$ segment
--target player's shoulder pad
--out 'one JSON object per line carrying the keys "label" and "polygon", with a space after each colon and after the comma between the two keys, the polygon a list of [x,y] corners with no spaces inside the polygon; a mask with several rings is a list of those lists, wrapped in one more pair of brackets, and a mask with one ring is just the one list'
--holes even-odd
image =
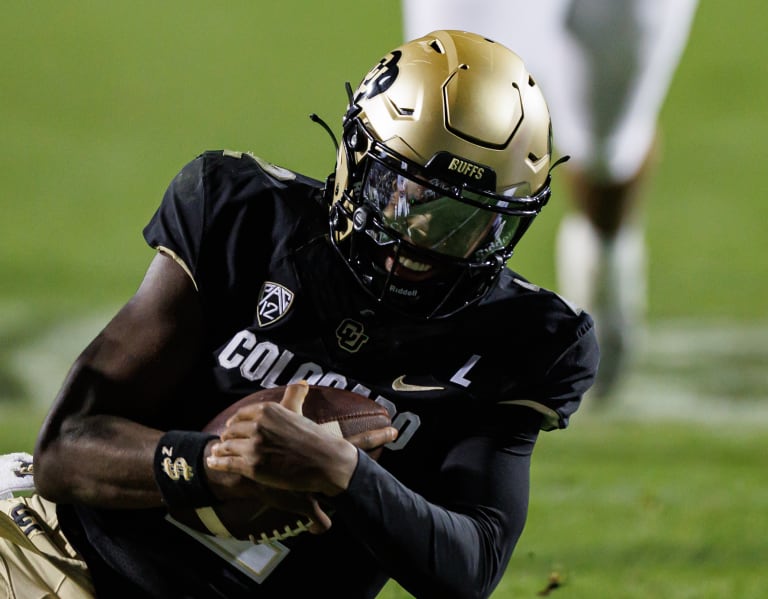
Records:
{"label": "player's shoulder pad", "polygon": [[583,309],[572,302],[564,298],[558,294],[550,290],[545,290],[537,285],[518,277],[514,277],[512,280],[518,286],[535,293],[545,291],[553,296],[569,309],[576,316],[580,315],[583,311]]}
{"label": "player's shoulder pad", "polygon": [[289,170],[271,163],[257,156],[250,152],[246,152],[230,150],[225,149],[221,152],[224,157],[236,159],[236,160],[249,159],[256,163],[265,172],[276,179],[282,181],[291,181],[296,179],[296,174]]}

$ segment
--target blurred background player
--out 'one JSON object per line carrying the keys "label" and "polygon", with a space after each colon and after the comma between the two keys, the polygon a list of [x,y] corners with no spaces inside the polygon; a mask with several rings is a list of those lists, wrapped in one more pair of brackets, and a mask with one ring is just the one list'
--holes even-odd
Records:
{"label": "blurred background player", "polygon": [[698,0],[540,0],[534,3],[504,0],[403,0],[404,36],[410,39],[442,27],[472,30],[506,45],[522,57],[547,96],[559,151],[572,157],[565,167],[574,209],[562,220],[556,242],[556,268],[559,293],[593,314],[603,356],[592,394],[601,398],[613,391],[637,343],[646,307],[646,254],[640,198],[658,155],[658,116],[688,37]]}

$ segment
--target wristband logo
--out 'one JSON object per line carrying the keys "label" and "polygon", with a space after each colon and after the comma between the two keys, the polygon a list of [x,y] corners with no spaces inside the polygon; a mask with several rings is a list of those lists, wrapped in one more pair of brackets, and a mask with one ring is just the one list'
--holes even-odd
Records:
{"label": "wristband logo", "polygon": [[[178,481],[183,478],[184,481],[190,481],[194,476],[194,470],[183,457],[179,457],[172,461],[170,457],[165,457],[161,463],[163,472],[173,481]],[[162,453],[168,456],[172,453],[172,448],[163,447]]]}

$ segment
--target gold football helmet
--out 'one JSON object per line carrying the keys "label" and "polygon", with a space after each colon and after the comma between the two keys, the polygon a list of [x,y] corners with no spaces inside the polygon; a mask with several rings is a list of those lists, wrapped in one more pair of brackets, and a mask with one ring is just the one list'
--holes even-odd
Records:
{"label": "gold football helmet", "polygon": [[395,48],[373,67],[350,97],[334,174],[328,180],[332,241],[360,283],[380,301],[410,315],[429,318],[448,316],[483,297],[490,289],[515,246],[549,198],[552,153],[550,116],[544,97],[519,57],[506,47],[475,34],[458,31],[436,31]]}

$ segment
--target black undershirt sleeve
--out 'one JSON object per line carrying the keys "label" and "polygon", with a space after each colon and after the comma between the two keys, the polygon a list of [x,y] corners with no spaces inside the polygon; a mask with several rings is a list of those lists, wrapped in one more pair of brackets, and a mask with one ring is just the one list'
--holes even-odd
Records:
{"label": "black undershirt sleeve", "polygon": [[476,436],[460,441],[444,459],[441,474],[441,492],[445,497],[439,505],[410,490],[363,452],[359,452],[359,463],[348,490],[334,499],[335,518],[343,518],[355,535],[373,554],[390,576],[409,592],[418,597],[484,597],[489,595],[499,582],[524,527],[528,505],[530,460],[537,433],[520,433],[500,447],[491,437]]}

